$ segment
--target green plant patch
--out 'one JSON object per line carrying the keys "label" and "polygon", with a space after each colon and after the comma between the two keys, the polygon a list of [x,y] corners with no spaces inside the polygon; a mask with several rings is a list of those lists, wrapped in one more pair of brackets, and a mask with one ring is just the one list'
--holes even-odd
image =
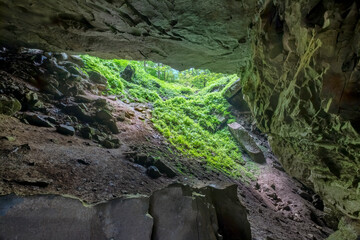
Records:
{"label": "green plant patch", "polygon": [[[164,136],[182,153],[205,163],[209,169],[222,172],[232,177],[247,179],[253,178],[254,166],[244,163],[239,147],[227,129],[226,124],[236,121],[229,111],[230,105],[225,99],[222,94],[232,83],[239,78],[235,75],[229,75],[213,73],[207,70],[200,70],[192,69],[181,72],[174,70],[168,66],[147,61],[113,60],[107,60],[85,55],[81,57],[86,65],[84,71],[96,71],[108,79],[108,94],[121,95],[131,101],[152,103],[154,107],[152,121],[156,129]],[[128,81],[122,78],[121,74],[129,64],[135,71],[134,76]],[[181,163],[173,163],[180,171],[184,170]]]}

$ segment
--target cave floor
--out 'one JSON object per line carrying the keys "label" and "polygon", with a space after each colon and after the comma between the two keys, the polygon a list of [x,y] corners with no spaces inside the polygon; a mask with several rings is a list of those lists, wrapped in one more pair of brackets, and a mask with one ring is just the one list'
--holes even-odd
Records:
{"label": "cave floor", "polygon": [[[256,180],[245,181],[231,178],[221,173],[211,170],[201,161],[182,154],[178,151],[160,134],[154,128],[151,121],[151,106],[118,100],[113,96],[104,96],[87,91],[82,93],[87,101],[99,101],[110,107],[119,132],[111,135],[121,141],[120,148],[105,148],[92,140],[86,139],[78,135],[68,136],[58,133],[55,127],[41,127],[28,124],[24,119],[24,114],[30,114],[52,116],[52,120],[63,123],[75,118],[62,111],[69,106],[79,106],[71,95],[60,102],[29,83],[29,78],[26,74],[37,67],[20,58],[0,71],[0,91],[11,96],[18,92],[27,97],[36,93],[43,103],[42,112],[35,110],[15,113],[15,117],[0,114],[0,195],[16,194],[22,196],[41,194],[51,194],[74,197],[88,204],[94,204],[125,196],[140,194],[147,195],[172,183],[178,182],[198,187],[213,185],[220,187],[237,183],[239,198],[248,211],[248,215],[254,240],[325,239],[332,231],[325,222],[326,217],[321,202],[316,195],[286,174],[271,151],[265,135],[259,132],[252,124],[251,116],[247,113],[233,112],[237,119],[249,132],[263,151],[267,162],[262,165],[254,163],[253,165],[256,170]],[[152,178],[146,173],[147,168],[135,160],[145,158],[147,161],[150,157],[154,160],[160,159],[174,171],[179,170],[174,178],[163,174],[158,178]],[[82,123],[76,120],[71,124],[76,125]],[[89,109],[89,111],[98,111],[98,109]],[[244,155],[246,161],[252,161]],[[104,129],[99,124],[98,130]],[[91,108],[95,105],[88,104]]]}
{"label": "cave floor", "polygon": [[[135,114],[131,120],[117,123],[121,132],[117,135],[124,142],[119,149],[105,149],[92,141],[76,136],[65,136],[60,134],[53,128],[38,127],[24,123],[13,117],[0,115],[0,130],[1,134],[0,147],[0,194],[5,195],[14,193],[18,195],[51,194],[71,196],[90,204],[101,202],[131,194],[143,194],[148,195],[155,191],[175,182],[180,182],[199,187],[210,185],[224,186],[236,183],[239,187],[239,198],[249,211],[248,217],[251,224],[253,239],[325,239],[332,231],[326,225],[324,221],[325,214],[314,207],[310,200],[312,193],[298,182],[287,175],[272,154],[262,135],[257,135],[258,144],[263,145],[266,150],[267,163],[259,166],[257,180],[247,183],[232,179],[220,173],[210,171],[199,162],[184,157],[170,145],[166,141],[152,126],[151,122],[147,119],[143,120],[142,113],[135,110],[133,105],[106,99],[117,111],[131,111]],[[126,155],[134,149],[147,154],[162,154],[168,157],[168,163],[176,166],[180,162],[184,170],[183,174],[173,178],[163,176],[157,179],[150,178],[146,173],[146,168],[129,160]]]}

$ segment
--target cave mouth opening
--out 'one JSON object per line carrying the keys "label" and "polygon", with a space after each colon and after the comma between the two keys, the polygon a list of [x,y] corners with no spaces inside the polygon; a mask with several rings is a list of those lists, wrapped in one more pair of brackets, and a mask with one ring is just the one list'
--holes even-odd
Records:
{"label": "cave mouth opening", "polygon": [[[265,163],[265,157],[256,142],[263,142],[254,135],[261,133],[254,125],[252,116],[241,92],[241,79],[235,74],[214,73],[209,70],[192,68],[180,71],[161,63],[120,59],[103,59],[88,55],[72,55],[27,48],[9,49],[3,48],[1,52],[2,70],[32,87],[20,91],[8,86],[2,86],[2,92],[18,100],[21,106],[19,118],[31,124],[40,125],[48,125],[32,116],[28,116],[26,112],[40,112],[43,118],[51,124],[66,125],[57,128],[59,132],[73,134],[92,140],[107,148],[116,148],[120,146],[119,141],[114,135],[119,133],[117,122],[126,120],[126,114],[117,112],[104,101],[92,100],[99,97],[125,104],[144,115],[138,119],[144,122],[149,121],[156,130],[179,152],[194,159],[213,171],[218,171],[233,178],[253,179],[259,170],[254,162]],[[107,132],[108,136],[98,136],[94,133],[99,130]],[[53,110],[44,105],[49,102],[54,105]],[[78,163],[86,165],[86,161],[79,159]],[[252,138],[250,130],[256,131]],[[146,161],[138,160],[148,167]],[[235,131],[243,131],[239,135]],[[182,171],[181,166],[177,170]],[[70,115],[70,120],[66,119]]]}

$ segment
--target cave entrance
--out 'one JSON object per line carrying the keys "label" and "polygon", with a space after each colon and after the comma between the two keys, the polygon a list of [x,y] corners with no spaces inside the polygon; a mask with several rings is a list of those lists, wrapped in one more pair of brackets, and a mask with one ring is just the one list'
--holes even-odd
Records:
{"label": "cave entrance", "polygon": [[[191,68],[183,71],[179,71],[161,63],[116,59],[109,60],[87,55],[71,55],[24,48],[8,50],[4,48],[1,53],[3,70],[14,77],[24,81],[24,86],[18,89],[12,84],[1,86],[9,101],[13,98],[20,103],[20,119],[29,124],[46,127],[56,127],[57,132],[66,135],[77,135],[109,149],[116,149],[127,143],[121,140],[122,126],[134,125],[134,127],[123,127],[128,131],[146,126],[156,131],[180,154],[198,163],[211,171],[220,172],[235,178],[254,178],[257,170],[255,162],[264,163],[265,159],[263,151],[259,146],[267,144],[266,136],[262,135],[253,123],[253,118],[241,92],[241,79],[235,74],[231,75],[212,72],[208,70]],[[138,150],[139,146],[131,146],[127,157],[145,167],[153,166],[153,162],[164,157],[159,153],[150,157],[130,153]],[[167,171],[170,176],[174,176],[176,171],[188,171],[191,164],[180,162],[170,171],[160,164],[154,170]],[[79,164],[88,165],[85,159],[77,159]]]}

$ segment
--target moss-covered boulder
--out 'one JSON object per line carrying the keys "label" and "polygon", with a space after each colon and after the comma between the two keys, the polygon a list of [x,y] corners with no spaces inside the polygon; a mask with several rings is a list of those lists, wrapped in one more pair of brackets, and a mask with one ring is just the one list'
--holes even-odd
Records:
{"label": "moss-covered boulder", "polygon": [[1,96],[0,99],[0,114],[11,115],[12,115],[21,110],[22,106],[20,102],[17,99],[10,97]]}

